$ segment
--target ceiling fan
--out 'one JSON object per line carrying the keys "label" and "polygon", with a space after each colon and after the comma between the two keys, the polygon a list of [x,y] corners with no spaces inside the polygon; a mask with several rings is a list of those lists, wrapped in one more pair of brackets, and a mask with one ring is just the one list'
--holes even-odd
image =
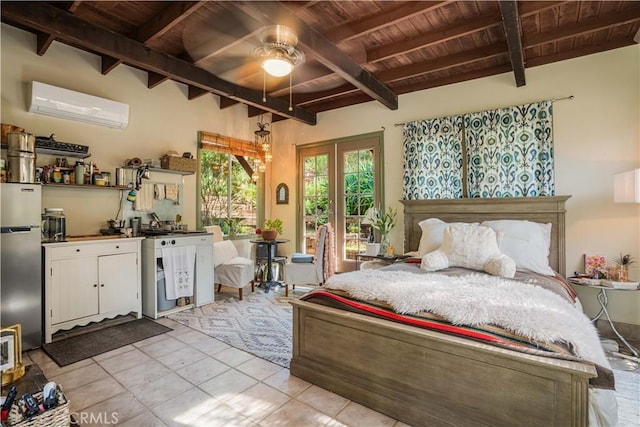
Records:
{"label": "ceiling fan", "polygon": [[255,48],[253,52],[254,56],[258,58],[261,66],[266,72],[275,77],[283,77],[290,74],[296,66],[302,64],[305,59],[304,54],[296,48],[298,41],[297,35],[288,27],[281,25],[272,25],[264,28],[261,33],[260,38],[262,45]]}

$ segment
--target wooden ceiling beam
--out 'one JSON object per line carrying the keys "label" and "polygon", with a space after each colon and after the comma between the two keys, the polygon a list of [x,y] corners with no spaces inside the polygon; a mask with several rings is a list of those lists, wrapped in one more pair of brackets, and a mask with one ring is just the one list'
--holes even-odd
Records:
{"label": "wooden ceiling beam", "polygon": [[41,32],[37,32],[36,35],[37,41],[36,39],[37,45],[36,52],[38,56],[43,56],[46,52],[52,43],[56,39],[49,34]]}
{"label": "wooden ceiling beam", "polygon": [[517,87],[526,86],[524,58],[523,45],[522,41],[520,19],[518,13],[517,0],[501,0],[499,3],[503,24],[505,34],[508,47],[510,60],[514,74],[516,85]]}
{"label": "wooden ceiling beam", "polygon": [[[50,34],[42,32],[37,32],[37,47],[36,51],[37,55],[42,56],[44,55],[52,43],[56,38]],[[73,14],[77,9],[82,1],[77,0],[70,2],[62,8]]]}
{"label": "wooden ceiling beam", "polygon": [[274,19],[283,21],[277,21],[290,26],[297,34],[300,45],[313,53],[314,57],[318,58],[325,66],[333,71],[342,78],[355,86],[391,110],[398,110],[397,96],[385,85],[334,45],[323,35],[291,13],[290,9],[278,2],[239,3],[232,4],[265,25],[274,23]]}
{"label": "wooden ceiling beam", "polygon": [[524,38],[524,44],[525,48],[529,48],[570,38],[617,26],[632,23],[640,20],[640,6],[622,11],[611,13],[586,20],[578,24],[567,24],[554,31],[550,31],[529,36]]}
{"label": "wooden ceiling beam", "polygon": [[333,28],[325,32],[328,39],[336,44],[350,40],[367,34],[374,31],[393,25],[417,15],[425,13],[442,6],[448,1],[411,1],[404,2],[399,5],[395,3],[374,14],[355,20],[344,23]]}
{"label": "wooden ceiling beam", "polygon": [[200,88],[195,86],[189,85],[188,88],[188,99],[191,100],[204,96],[206,94],[210,93],[208,90]]}
{"label": "wooden ceiling beam", "polygon": [[[131,37],[139,42],[146,43],[164,34],[175,26],[188,16],[206,3],[206,1],[199,1],[195,2],[170,2],[171,4],[164,8],[144,25],[140,27]],[[105,75],[123,62],[122,60],[112,61],[113,58],[107,58],[106,61],[109,66],[105,68],[105,57],[102,58],[103,66],[102,74]],[[161,80],[148,88],[151,88],[165,80]]]}
{"label": "wooden ceiling beam", "polygon": [[30,3],[6,2],[1,9],[2,19],[17,22],[26,27],[51,34],[58,40],[102,54],[118,58],[131,65],[157,74],[167,74],[169,78],[182,83],[199,87],[230,98],[235,98],[241,101],[308,124],[315,125],[317,119],[315,114],[295,106],[290,111],[288,102],[268,96],[266,102],[262,101],[262,92],[237,85],[224,80],[194,65],[153,49],[139,42],[108,30],[88,23],[77,17],[45,3],[35,2]]}
{"label": "wooden ceiling beam", "polygon": [[[498,66],[460,74],[445,77],[417,83],[405,85],[394,85],[394,90],[401,94],[413,92],[466,81],[508,72],[511,71],[511,66],[508,64]],[[338,108],[349,106],[371,101],[371,99],[361,93],[318,103],[309,103],[306,108],[310,111],[317,113],[328,111]]]}
{"label": "wooden ceiling beam", "polygon": [[148,78],[147,87],[148,89],[152,89],[159,85],[165,81],[169,78],[163,74],[158,73],[150,71],[148,71]]}
{"label": "wooden ceiling beam", "polygon": [[141,42],[146,43],[150,42],[163,35],[173,28],[190,15],[206,4],[206,1],[187,1],[185,2],[167,2],[170,4],[163,9],[145,24],[138,28],[136,32],[131,37]]}
{"label": "wooden ceiling beam", "polygon": [[[447,41],[497,26],[501,24],[500,16],[492,14],[488,14],[466,21],[459,25],[442,30],[422,34],[409,39],[405,39],[376,47],[368,50],[366,54],[367,58],[367,63],[372,63],[391,58],[394,56],[404,54],[438,44]],[[556,7],[567,1],[526,1],[521,3],[520,12],[522,17],[530,16],[545,10]]]}
{"label": "wooden ceiling beam", "polygon": [[224,96],[220,96],[219,109],[224,109],[235,105],[240,103],[238,100],[229,98]]}

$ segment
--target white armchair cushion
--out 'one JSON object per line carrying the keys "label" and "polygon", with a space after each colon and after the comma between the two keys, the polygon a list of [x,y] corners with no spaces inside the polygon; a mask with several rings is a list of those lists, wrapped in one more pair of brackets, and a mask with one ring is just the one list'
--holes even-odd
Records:
{"label": "white armchair cushion", "polygon": [[239,256],[236,248],[232,241],[227,240],[225,241],[214,242],[214,267],[217,267],[219,265],[224,264]]}

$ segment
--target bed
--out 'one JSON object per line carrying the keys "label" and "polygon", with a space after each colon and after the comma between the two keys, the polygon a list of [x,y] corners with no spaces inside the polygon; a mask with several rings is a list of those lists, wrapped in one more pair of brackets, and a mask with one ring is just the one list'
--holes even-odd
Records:
{"label": "bed", "polygon": [[[462,337],[394,322],[308,301],[293,300],[293,355],[290,368],[292,374],[412,426],[465,425],[490,425],[585,426],[589,424],[589,382],[598,376],[595,364],[528,354]],[[552,224],[549,265],[563,276],[565,271],[564,231],[565,203],[569,196],[531,198],[404,201],[405,252],[417,250],[421,235],[420,220],[435,217],[448,222],[474,222],[503,219],[527,220]]]}

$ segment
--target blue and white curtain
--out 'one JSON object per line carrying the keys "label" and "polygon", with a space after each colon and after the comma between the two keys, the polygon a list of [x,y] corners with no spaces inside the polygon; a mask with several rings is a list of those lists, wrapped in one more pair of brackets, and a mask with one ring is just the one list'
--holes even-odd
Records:
{"label": "blue and white curtain", "polygon": [[502,197],[529,197],[554,195],[552,120],[552,103],[548,101],[476,113],[406,123],[403,130],[404,162],[404,200],[473,197],[477,198]]}
{"label": "blue and white curtain", "polygon": [[462,117],[454,116],[406,123],[403,128],[404,170],[404,200],[462,198]]}
{"label": "blue and white curtain", "polygon": [[467,179],[468,197],[473,198],[506,197],[526,197],[549,196],[554,194],[553,154],[552,137],[552,104],[548,101],[464,115],[467,170]]}

